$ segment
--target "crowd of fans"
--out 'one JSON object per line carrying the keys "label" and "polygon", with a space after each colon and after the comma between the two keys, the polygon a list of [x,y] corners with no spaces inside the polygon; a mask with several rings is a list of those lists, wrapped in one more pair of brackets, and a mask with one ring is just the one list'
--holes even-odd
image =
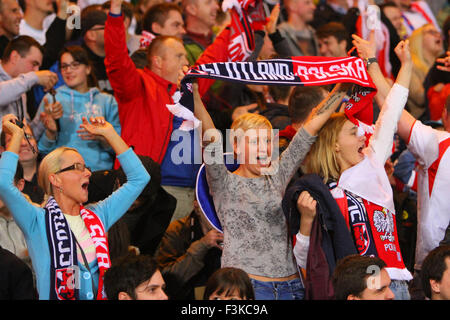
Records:
{"label": "crowd of fans", "polygon": [[[247,1],[209,0],[0,0],[0,227],[0,299],[217,300],[394,300],[450,300],[450,155],[450,6],[447,1],[377,0],[251,0]],[[307,57],[317,63],[350,56],[360,59],[375,90],[370,95],[370,124],[348,115],[349,103],[362,88],[349,80],[323,85],[256,84],[199,77],[191,83],[184,82],[191,67],[224,62],[239,63]],[[235,52],[238,41],[250,42],[246,52]],[[182,104],[190,97],[192,106]]]}

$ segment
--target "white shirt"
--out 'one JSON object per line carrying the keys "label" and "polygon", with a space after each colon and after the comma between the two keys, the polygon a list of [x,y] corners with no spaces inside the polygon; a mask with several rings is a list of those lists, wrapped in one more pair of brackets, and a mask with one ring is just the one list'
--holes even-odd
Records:
{"label": "white shirt", "polygon": [[21,20],[19,33],[20,35],[24,35],[31,36],[32,37],[42,45],[44,45],[46,41],[46,37],[45,35],[48,29],[53,22],[56,16],[56,14],[50,14],[44,19],[43,24],[43,28],[44,29],[40,30],[35,29],[28,25],[28,23],[23,19]]}
{"label": "white shirt", "polygon": [[[419,121],[416,121],[413,126],[408,144],[408,148],[413,154],[419,162],[419,168],[415,169],[418,175],[418,222],[415,269],[420,270],[422,263],[426,256],[430,251],[438,246],[440,241],[444,238],[445,231],[450,221],[450,147],[440,154],[439,146],[443,147],[450,144],[450,132],[436,130],[423,124]],[[439,165],[433,163],[440,159]]]}

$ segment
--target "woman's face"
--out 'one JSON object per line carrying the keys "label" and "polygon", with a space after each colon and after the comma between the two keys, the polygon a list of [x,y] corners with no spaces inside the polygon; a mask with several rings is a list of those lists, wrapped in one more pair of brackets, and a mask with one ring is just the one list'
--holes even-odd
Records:
{"label": "woman's face", "polygon": [[64,81],[69,88],[76,90],[82,90],[88,87],[88,81],[87,76],[91,73],[91,68],[87,65],[74,60],[70,53],[64,53],[61,57],[61,62],[60,60],[61,68],[61,73]]}
{"label": "woman's face", "polygon": [[358,134],[358,127],[350,121],[346,120],[341,130],[338,135],[335,150],[337,156],[337,160],[340,167],[341,173],[347,169],[357,164],[364,159],[363,149],[365,148],[365,144],[366,136]]}
{"label": "woman's face", "polygon": [[273,145],[272,138],[272,130],[266,127],[251,129],[245,131],[244,136],[239,139],[239,141],[235,147],[235,150],[238,156],[238,159],[242,166],[253,175],[258,176],[262,174],[265,168],[269,168],[271,163]]}
{"label": "woman's face", "polygon": [[423,48],[431,53],[432,55],[437,57],[443,50],[443,41],[442,36],[438,30],[432,25],[428,25],[424,27],[423,34]]}
{"label": "woman's face", "polygon": [[70,150],[63,153],[61,157],[61,171],[74,165],[78,167],[55,174],[58,184],[54,189],[54,193],[60,192],[58,189],[62,190],[61,193],[64,196],[69,198],[77,203],[85,203],[88,199],[88,188],[91,172],[89,169],[84,167],[85,163],[81,155],[77,152]]}

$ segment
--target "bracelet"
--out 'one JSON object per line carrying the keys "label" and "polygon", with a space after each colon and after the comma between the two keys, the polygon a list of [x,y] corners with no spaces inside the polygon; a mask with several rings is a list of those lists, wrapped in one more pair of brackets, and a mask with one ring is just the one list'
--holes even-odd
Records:
{"label": "bracelet", "polygon": [[367,69],[372,63],[378,62],[376,57],[371,57],[373,58],[369,58],[365,59]]}

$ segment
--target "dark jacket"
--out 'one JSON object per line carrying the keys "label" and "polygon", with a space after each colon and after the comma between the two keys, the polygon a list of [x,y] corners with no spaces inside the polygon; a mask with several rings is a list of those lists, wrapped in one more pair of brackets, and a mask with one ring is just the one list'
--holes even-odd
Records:
{"label": "dark jacket", "polygon": [[0,300],[36,300],[38,297],[35,287],[31,269],[19,258],[9,251],[0,247]]}
{"label": "dark jacket", "polygon": [[167,286],[167,293],[170,300],[193,300],[195,297],[195,287],[204,286],[206,282],[213,272],[220,268],[221,249],[215,248],[209,248],[200,240],[204,235],[201,229],[196,213],[193,211],[190,215],[172,222],[166,232],[161,242],[161,244],[155,256]]}
{"label": "dark jacket", "polygon": [[308,191],[313,198],[317,201],[317,213],[313,223],[310,238],[310,242],[307,259],[306,276],[305,286],[306,292],[306,299],[323,300],[332,298],[334,293],[331,283],[331,276],[335,268],[337,261],[348,255],[357,253],[353,240],[343,216],[336,202],[327,187],[319,176],[315,174],[306,174],[296,181],[287,189],[282,202],[282,207],[288,222],[290,235],[294,236],[298,233],[300,225],[300,214],[297,209],[297,201],[298,197],[302,191]]}

